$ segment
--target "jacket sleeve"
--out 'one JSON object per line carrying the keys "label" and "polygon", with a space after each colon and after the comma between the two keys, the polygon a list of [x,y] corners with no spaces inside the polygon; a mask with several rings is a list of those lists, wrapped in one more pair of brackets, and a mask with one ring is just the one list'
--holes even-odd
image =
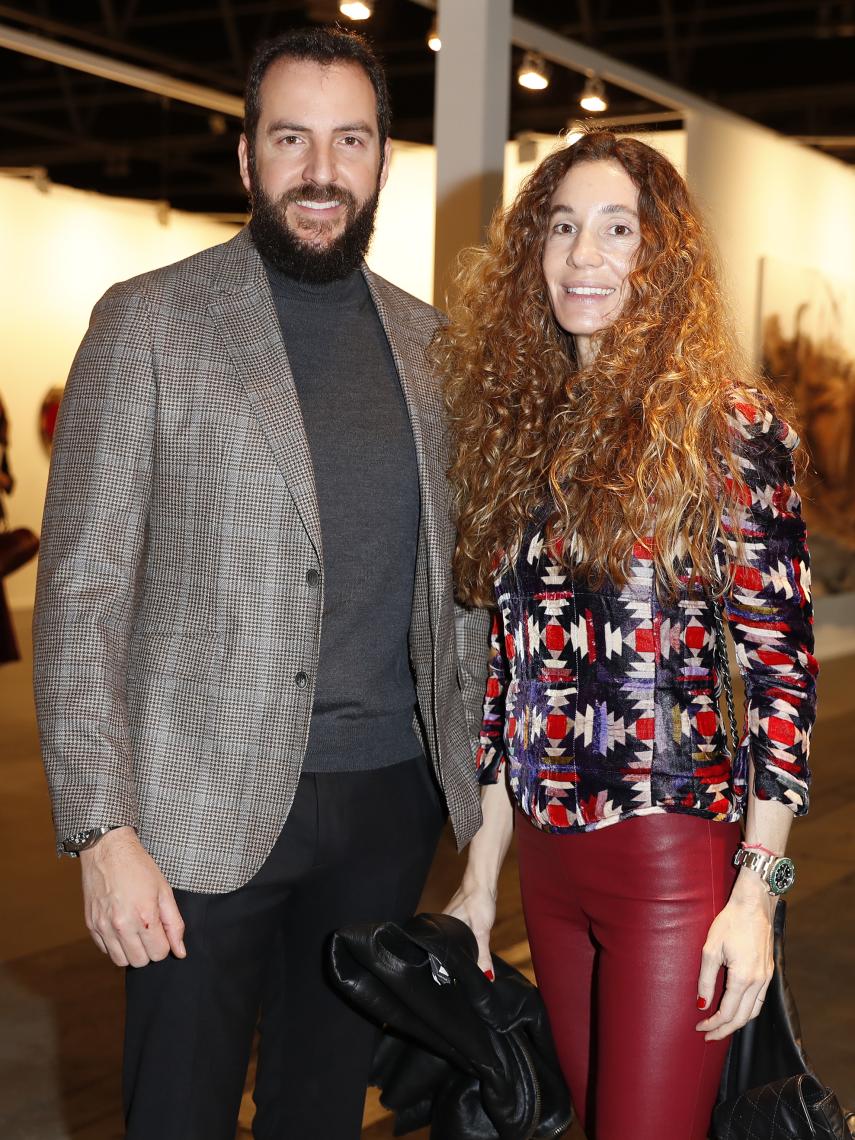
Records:
{"label": "jacket sleeve", "polygon": [[[799,495],[794,488],[793,452],[799,441],[793,430],[766,410],[740,403],[734,409],[735,455],[742,479],[736,518],[725,517],[725,538],[734,568],[734,582],[725,599],[725,611],[735,643],[737,662],[745,685],[746,707],[739,751],[735,764],[738,790],[754,761],[754,792],[759,799],[780,801],[799,816],[808,810],[810,733],[815,719],[817,662],[814,657],[809,557]],[[737,529],[741,534],[742,550],[736,541]]]}
{"label": "jacket sleeve", "polygon": [[467,608],[455,602],[455,623],[458,660],[458,674],[470,740],[474,743],[478,739],[487,666],[489,617],[487,609]]}
{"label": "jacket sleeve", "polygon": [[501,775],[506,759],[504,744],[505,716],[505,701],[508,679],[507,665],[502,644],[502,618],[500,613],[494,613],[490,635],[490,652],[486,687],[483,697],[483,711],[479,741],[476,757],[477,779],[480,784],[496,783]]}
{"label": "jacket sleeve", "polygon": [[72,368],[59,414],[43,521],[34,622],[34,682],[42,752],[51,796],[57,840],[101,824],[138,825],[126,705],[126,672],[129,640],[146,538],[152,474],[156,394],[149,314],[144,298],[118,285],[98,303]]}

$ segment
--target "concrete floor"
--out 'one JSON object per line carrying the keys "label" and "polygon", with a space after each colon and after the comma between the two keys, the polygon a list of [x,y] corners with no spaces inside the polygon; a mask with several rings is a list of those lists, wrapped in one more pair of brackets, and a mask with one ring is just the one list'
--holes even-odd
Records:
{"label": "concrete floor", "polygon": [[[0,926],[0,1139],[5,1140],[112,1140],[121,1136],[118,1078],[121,1025],[121,974],[92,947],[82,923],[78,870],[73,861],[55,859],[45,783],[40,764],[31,695],[28,614],[19,624],[23,661],[0,669],[0,753],[4,793],[0,802],[0,872],[4,921]],[[852,902],[855,883],[855,749],[852,726],[855,715],[855,657],[833,659],[824,666],[814,755],[815,787],[811,814],[795,826],[790,849],[799,866],[799,882],[789,907],[788,974],[800,1008],[805,1040],[823,1079],[845,1103],[855,1104],[855,909]],[[508,859],[503,876],[494,948],[523,969],[529,965],[513,859]],[[461,865],[446,835],[426,888],[422,909],[441,909],[457,882]],[[364,1140],[386,1140],[392,1136],[391,1121],[370,1091],[366,1104]],[[238,1136],[249,1137],[251,1102],[247,1094]]]}

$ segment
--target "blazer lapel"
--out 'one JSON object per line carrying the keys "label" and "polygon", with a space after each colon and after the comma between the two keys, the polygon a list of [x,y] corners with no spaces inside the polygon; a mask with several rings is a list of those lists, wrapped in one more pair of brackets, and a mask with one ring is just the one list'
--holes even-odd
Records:
{"label": "blazer lapel", "polygon": [[[363,272],[389,343],[409,413],[416,453],[420,487],[422,533],[428,537],[443,533],[443,528],[448,526],[447,515],[444,524],[441,515],[445,508],[445,486],[446,474],[444,441],[438,437],[442,430],[436,416],[427,411],[428,404],[436,402],[435,381],[425,359],[424,344],[411,333],[408,315],[402,311],[395,295],[389,291],[382,279],[377,277],[363,263]],[[426,546],[431,597],[435,602],[442,588],[442,575],[436,563],[436,552],[433,542],[427,541]]]}
{"label": "blazer lapel", "polygon": [[245,387],[250,401],[318,557],[322,557],[321,533],[313,466],[293,376],[283,343],[278,318],[262,261],[244,230],[226,246],[214,300],[209,304],[209,312],[222,337]]}

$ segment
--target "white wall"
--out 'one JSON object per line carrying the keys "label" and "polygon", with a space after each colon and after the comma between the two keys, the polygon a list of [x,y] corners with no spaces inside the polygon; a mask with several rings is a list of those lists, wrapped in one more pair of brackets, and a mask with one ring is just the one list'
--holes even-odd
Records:
{"label": "white wall", "polygon": [[753,357],[757,349],[757,317],[760,259],[766,255],[849,281],[855,277],[855,170],[837,160],[787,140],[759,126],[726,115],[687,112],[687,178],[711,228],[722,259],[726,286],[743,346]]}
{"label": "white wall", "polygon": [[[822,154],[789,141],[757,125],[721,114],[692,111],[686,115],[688,182],[705,215],[720,253],[726,289],[743,347],[753,360],[759,357],[758,307],[761,258],[771,257],[839,279],[855,279],[855,169]],[[816,650],[821,661],[855,651],[855,594],[818,597],[815,607]]]}
{"label": "white wall", "polygon": [[373,270],[424,301],[431,302],[433,293],[433,273],[436,167],[436,154],[432,146],[393,142],[389,179],[380,197],[375,234],[366,260]]}
{"label": "white wall", "polygon": [[[545,158],[553,151],[568,144],[565,139],[543,135],[532,135],[531,140],[533,153],[522,162],[519,157],[521,146],[516,142],[507,143],[505,158],[504,204],[508,205],[514,198],[524,178]],[[682,130],[671,130],[633,133],[629,136],[638,139],[657,149],[669,159],[678,171],[684,176],[686,171],[686,133]]]}
{"label": "white wall", "polygon": [[[12,426],[10,457],[18,487],[8,503],[11,524],[39,528],[48,463],[38,435],[38,410],[46,390],[63,382],[95,301],[112,282],[172,261],[229,237],[236,228],[198,216],[171,212],[164,227],[154,206],[52,186],[46,195],[30,183],[0,176],[0,313],[2,317],[3,366],[0,389]],[[767,254],[847,279],[855,275],[855,170],[760,128],[722,114],[693,111],[686,114],[687,131],[657,132],[640,136],[663,151],[686,176],[707,217],[722,256],[729,293],[745,347],[753,353],[759,262]],[[432,147],[395,144],[388,184],[383,193],[369,263],[380,273],[426,301],[433,295],[435,155]],[[532,161],[519,163],[517,143],[507,144],[505,200],[515,193],[524,174],[559,142],[541,135]],[[31,605],[35,571],[31,565],[6,580],[12,605]]]}
{"label": "white wall", "polygon": [[[91,307],[113,282],[179,259],[202,248],[228,239],[237,229],[199,216],[170,211],[165,226],[158,219],[156,206],[54,186],[42,193],[32,182],[0,176],[0,313],[2,317],[2,367],[0,390],[10,423],[10,465],[17,484],[7,503],[10,525],[39,529],[49,461],[40,439],[37,419],[44,395],[52,386],[64,384],[74,354],[88,324]],[[35,562],[6,579],[7,596],[12,607],[32,605],[35,577]]]}
{"label": "white wall", "polygon": [[[231,237],[239,228],[197,215],[168,210],[165,225],[158,218],[158,206],[55,186],[43,193],[31,181],[0,176],[0,313],[2,317],[2,367],[0,391],[10,423],[10,463],[17,485],[7,504],[10,525],[39,529],[49,461],[38,434],[39,405],[50,387],[64,384],[75,352],[87,326],[92,306],[112,283],[170,263]],[[368,259],[373,269],[429,302],[433,286],[435,155],[431,147],[395,144],[389,180],[381,198],[376,235]],[[35,562],[5,580],[10,606],[31,606],[35,582]]]}

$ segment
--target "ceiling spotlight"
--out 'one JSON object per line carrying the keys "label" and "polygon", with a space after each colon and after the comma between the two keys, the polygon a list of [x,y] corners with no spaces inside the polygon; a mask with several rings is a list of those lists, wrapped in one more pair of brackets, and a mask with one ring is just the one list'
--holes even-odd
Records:
{"label": "ceiling spotlight", "polygon": [[608,102],[606,98],[604,85],[601,79],[595,76],[589,76],[586,80],[584,87],[579,99],[580,106],[585,110],[591,112],[602,112],[608,110]]}
{"label": "ceiling spotlight", "polygon": [[354,0],[354,3],[349,0],[343,0],[339,4],[339,11],[348,18],[354,21],[360,21],[369,19],[373,14],[373,4],[368,0]]}
{"label": "ceiling spotlight", "polygon": [[441,48],[441,40],[438,31],[438,26],[435,20],[426,38],[427,46],[434,52],[439,52]]}
{"label": "ceiling spotlight", "polygon": [[218,112],[213,112],[208,115],[208,124],[209,130],[213,136],[222,136],[226,134],[228,130],[228,125],[225,116]]}
{"label": "ceiling spotlight", "polygon": [[526,52],[521,65],[517,73],[517,80],[520,85],[531,90],[544,90],[549,84],[549,72],[543,57],[533,52]]}

